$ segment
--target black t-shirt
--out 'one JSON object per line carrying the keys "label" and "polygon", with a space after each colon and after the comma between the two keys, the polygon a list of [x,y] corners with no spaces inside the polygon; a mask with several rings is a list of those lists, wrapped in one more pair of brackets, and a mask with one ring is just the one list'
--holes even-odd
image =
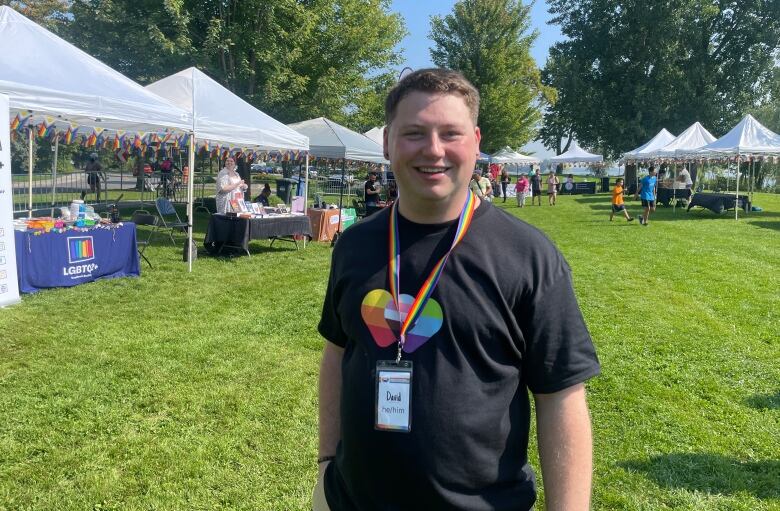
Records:
{"label": "black t-shirt", "polygon": [[532,189],[535,190],[540,190],[541,188],[541,176],[537,173],[531,177],[531,181]]}
{"label": "black t-shirt", "polygon": [[366,181],[364,188],[365,192],[364,194],[365,198],[365,203],[369,204],[373,203],[377,203],[379,200],[379,195],[374,193],[368,194],[369,190],[373,192],[377,190],[377,182],[373,182],[369,180],[370,181]]}
{"label": "black t-shirt", "polygon": [[[319,331],[329,341],[345,348],[342,365],[341,436],[336,459],[325,474],[325,493],[332,510],[411,510],[415,509],[528,510],[535,501],[535,479],[527,460],[530,413],[529,391],[549,394],[584,381],[600,372],[595,352],[572,289],[569,266],[551,242],[534,228],[483,201],[475,214],[469,231],[450,256],[432,297],[441,309],[438,331],[436,314],[422,312],[433,335],[404,359],[413,361],[412,426],[410,434],[374,430],[376,360],[395,359],[396,344],[381,349],[371,336],[388,327],[363,302],[368,292],[382,293],[388,287],[388,208],[345,231],[336,246]],[[438,259],[449,249],[457,224],[419,225],[399,217],[401,252],[400,293],[414,296]]]}

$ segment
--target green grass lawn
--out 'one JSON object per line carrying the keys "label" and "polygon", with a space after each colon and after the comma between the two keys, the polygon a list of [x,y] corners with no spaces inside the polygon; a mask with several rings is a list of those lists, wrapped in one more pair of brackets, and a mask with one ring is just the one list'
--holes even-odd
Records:
{"label": "green grass lawn", "polygon": [[[146,251],[155,268],[143,265],[141,278],[111,280],[24,296],[22,304],[0,311],[0,510],[183,509],[307,510],[316,472],[318,362],[323,341],[315,332],[329,268],[330,246],[313,243],[305,250],[253,241],[251,257],[219,258],[200,257],[189,275],[178,249],[161,237]],[[497,205],[541,228],[559,246],[572,267],[576,291],[603,365],[603,374],[588,384],[595,443],[594,510],[780,510],[780,195],[757,195],[755,202],[765,210],[734,222],[733,215],[659,208],[649,227],[608,220],[609,196],[562,196],[557,207]],[[197,229],[202,240],[206,218],[198,217]],[[633,214],[638,214],[638,203],[628,202]]]}

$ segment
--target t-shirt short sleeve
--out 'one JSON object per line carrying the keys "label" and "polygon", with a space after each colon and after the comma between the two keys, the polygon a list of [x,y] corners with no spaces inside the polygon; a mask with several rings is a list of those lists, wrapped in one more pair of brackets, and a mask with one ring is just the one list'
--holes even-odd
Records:
{"label": "t-shirt short sleeve", "polygon": [[564,261],[561,269],[552,277],[541,283],[537,292],[526,300],[523,309],[527,317],[524,323],[523,333],[526,343],[523,370],[528,388],[534,393],[554,393],[584,381],[599,374],[600,368],[595,349],[581,313],[573,290],[570,272]]}
{"label": "t-shirt short sleeve", "polygon": [[339,287],[337,283],[339,273],[336,256],[337,249],[333,255],[329,279],[318,329],[319,333],[328,341],[343,348],[347,343],[347,336],[343,329],[341,321],[338,313],[339,293]]}

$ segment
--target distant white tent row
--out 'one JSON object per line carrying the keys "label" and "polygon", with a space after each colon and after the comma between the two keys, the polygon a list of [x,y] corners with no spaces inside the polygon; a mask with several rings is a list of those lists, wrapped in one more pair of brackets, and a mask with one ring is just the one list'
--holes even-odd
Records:
{"label": "distant white tent row", "polygon": [[712,159],[740,157],[780,156],[780,136],[762,125],[748,113],[736,126],[718,140],[697,121],[677,137],[662,145],[661,141],[668,139],[669,132],[664,129],[646,144],[624,154],[623,159],[628,162],[661,160],[686,161],[693,159]]}
{"label": "distant white tent row", "polygon": [[601,155],[591,153],[580,147],[576,140],[573,140],[568,150],[561,154],[550,158],[549,161],[554,164],[561,164],[565,163],[578,164],[598,163],[603,161],[603,156]]}
{"label": "distant white tent row", "polygon": [[532,156],[526,156],[515,151],[508,147],[506,147],[491,155],[490,160],[492,163],[507,164],[514,164],[522,166],[527,166],[541,163],[541,160]]}
{"label": "distant white tent row", "polygon": [[[738,162],[748,161],[752,172],[755,159],[780,156],[780,136],[764,126],[748,113],[740,122],[721,138],[716,139],[697,121],[677,137],[661,147],[657,141],[667,138],[668,131],[663,130],[650,141],[644,145],[623,155],[625,162],[659,161],[682,162],[720,160],[730,161],[734,159]],[[739,193],[740,172],[736,171],[736,192]],[[738,208],[735,208],[735,218],[738,218]]]}

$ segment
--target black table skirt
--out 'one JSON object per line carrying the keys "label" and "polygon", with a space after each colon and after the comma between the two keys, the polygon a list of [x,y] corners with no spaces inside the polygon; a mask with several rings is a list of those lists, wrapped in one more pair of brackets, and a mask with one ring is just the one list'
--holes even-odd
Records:
{"label": "black table skirt", "polygon": [[[693,195],[688,207],[689,211],[693,206],[698,206],[709,209],[714,212],[720,214],[725,210],[734,209],[737,198],[735,194],[711,193],[697,193]],[[746,211],[750,205],[747,196],[739,195],[739,207]]]}
{"label": "black table skirt", "polygon": [[228,217],[222,214],[213,214],[210,218],[204,244],[209,253],[216,253],[223,244],[241,248],[248,253],[248,245],[250,240],[301,235],[312,237],[310,219],[306,216],[276,217],[255,218],[249,219],[234,217]]}
{"label": "black table skirt", "polygon": [[681,189],[661,188],[657,188],[657,203],[667,206],[671,204],[673,198],[679,199],[684,199],[686,200],[690,198],[691,194],[691,189]]}

